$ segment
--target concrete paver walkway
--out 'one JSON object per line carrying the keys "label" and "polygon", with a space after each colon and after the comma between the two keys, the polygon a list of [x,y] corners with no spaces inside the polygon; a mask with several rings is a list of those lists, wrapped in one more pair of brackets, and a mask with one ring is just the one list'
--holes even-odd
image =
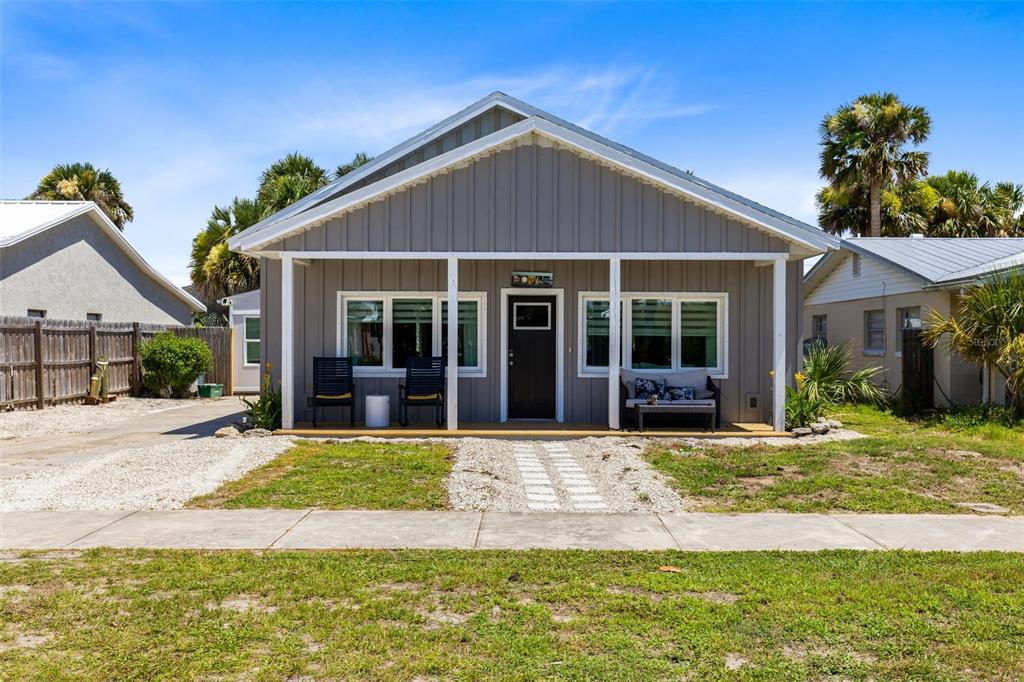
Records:
{"label": "concrete paver walkway", "polygon": [[332,549],[355,548],[551,549],[665,550],[794,550],[809,551],[840,548],[864,550],[902,549],[968,551],[993,550],[1024,552],[1024,518],[941,515],[818,514],[590,513],[405,512],[391,511],[225,510],[177,510],[165,511],[0,512],[0,549],[75,549],[95,547],[225,549]]}

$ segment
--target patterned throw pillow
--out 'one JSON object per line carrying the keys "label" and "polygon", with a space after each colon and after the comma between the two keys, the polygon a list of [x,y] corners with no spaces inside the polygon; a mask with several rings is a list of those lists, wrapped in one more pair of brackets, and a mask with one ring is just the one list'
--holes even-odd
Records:
{"label": "patterned throw pillow", "polygon": [[635,381],[636,395],[637,399],[645,400],[654,397],[661,397],[666,384],[665,380],[660,378],[656,379],[637,378]]}
{"label": "patterned throw pillow", "polygon": [[696,397],[696,387],[692,386],[685,386],[681,387],[667,387],[665,398],[669,400],[694,400]]}

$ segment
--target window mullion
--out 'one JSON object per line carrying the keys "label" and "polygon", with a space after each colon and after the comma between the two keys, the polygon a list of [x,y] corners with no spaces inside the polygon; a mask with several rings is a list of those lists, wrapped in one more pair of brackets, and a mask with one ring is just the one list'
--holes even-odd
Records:
{"label": "window mullion", "polygon": [[393,363],[392,352],[393,334],[393,296],[384,296],[384,322],[383,357],[382,367],[386,371],[391,371]]}
{"label": "window mullion", "polygon": [[672,297],[671,314],[671,366],[674,371],[678,371],[681,367],[681,306],[679,296]]}

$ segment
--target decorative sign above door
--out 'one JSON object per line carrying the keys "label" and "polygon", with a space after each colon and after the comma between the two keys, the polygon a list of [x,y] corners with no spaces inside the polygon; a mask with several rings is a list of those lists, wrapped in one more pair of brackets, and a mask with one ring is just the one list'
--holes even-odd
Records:
{"label": "decorative sign above door", "polygon": [[521,288],[551,288],[553,285],[553,273],[547,272],[513,271],[512,276],[512,287]]}

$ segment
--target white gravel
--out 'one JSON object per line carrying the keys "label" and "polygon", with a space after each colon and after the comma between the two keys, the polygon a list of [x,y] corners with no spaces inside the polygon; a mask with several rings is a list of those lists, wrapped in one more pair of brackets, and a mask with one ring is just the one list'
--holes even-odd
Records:
{"label": "white gravel", "polygon": [[755,445],[766,445],[776,447],[798,447],[826,442],[852,440],[867,437],[863,434],[849,429],[832,429],[825,435],[812,435],[799,438],[761,437],[751,438],[729,437],[712,439],[698,438],[685,438],[661,439],[667,440],[691,447],[709,447],[734,448],[749,447]]}
{"label": "white gravel", "polygon": [[42,410],[20,410],[0,413],[0,440],[28,439],[55,433],[79,432],[157,412],[199,404],[204,401],[196,399],[180,399],[138,398],[120,396],[112,402],[101,405],[67,404],[47,407]]}
{"label": "white gravel", "polygon": [[[543,445],[544,441],[464,438],[449,441],[455,453],[456,459],[448,484],[449,499],[454,509],[516,512],[529,510],[523,476],[514,456],[516,445],[528,445],[541,462],[557,498],[557,502],[549,511],[576,512],[566,484]],[[666,512],[683,510],[686,504],[643,459],[642,454],[647,444],[643,439],[603,437],[562,441],[605,506],[601,511],[614,512]]]}
{"label": "white gravel", "polygon": [[56,465],[40,470],[0,479],[0,511],[116,509],[178,509],[194,497],[211,492],[224,482],[235,479],[275,458],[293,445],[291,438],[280,437],[215,439],[211,437],[191,439],[115,451],[83,462]]}

